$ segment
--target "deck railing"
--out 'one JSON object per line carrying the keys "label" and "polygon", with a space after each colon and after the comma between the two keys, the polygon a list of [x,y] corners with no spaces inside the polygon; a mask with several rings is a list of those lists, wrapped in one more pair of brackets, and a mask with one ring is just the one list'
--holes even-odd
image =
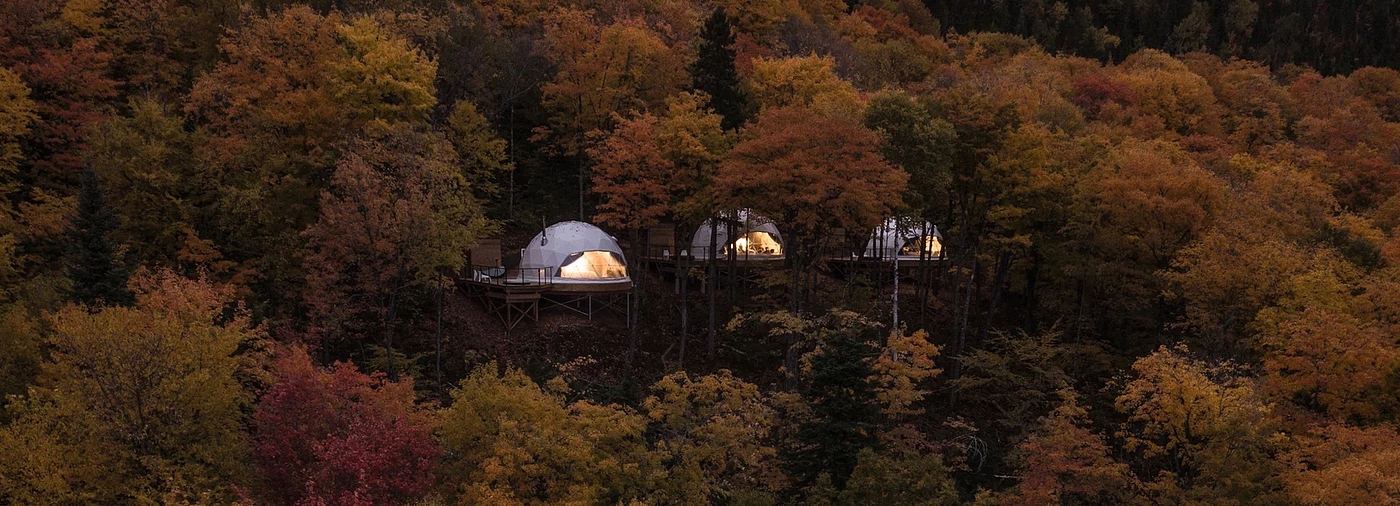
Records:
{"label": "deck railing", "polygon": [[[655,260],[677,261],[678,248],[664,245],[646,245],[644,258]],[[776,255],[741,252],[737,256],[737,260],[741,261],[758,260],[766,260],[782,258],[782,255]],[[707,256],[705,250],[709,247],[691,247],[687,252],[687,257],[693,261],[705,261]],[[716,257],[721,260],[727,260],[729,255],[726,244],[717,245]],[[700,252],[698,256],[694,255],[696,251]],[[688,249],[683,247],[678,250]]]}
{"label": "deck railing", "polygon": [[552,279],[549,267],[529,268],[509,268],[498,266],[471,265],[468,274],[470,280],[477,283],[501,286],[547,286],[552,284]]}

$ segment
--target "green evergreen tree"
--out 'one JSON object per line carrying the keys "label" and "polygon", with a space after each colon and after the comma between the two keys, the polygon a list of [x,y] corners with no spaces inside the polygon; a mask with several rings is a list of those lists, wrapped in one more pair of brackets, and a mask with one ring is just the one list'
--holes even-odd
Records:
{"label": "green evergreen tree", "polygon": [[878,353],[875,347],[857,337],[850,331],[839,330],[832,334],[810,360],[809,386],[806,395],[811,408],[812,419],[798,426],[794,444],[788,448],[786,461],[791,475],[799,487],[815,483],[821,474],[829,474],[831,482],[839,489],[843,489],[857,465],[860,451],[877,445],[876,426],[880,412],[876,399],[875,385],[870,380],[873,374],[870,361]]}
{"label": "green evergreen tree", "polygon": [[1194,51],[1206,51],[1210,48],[1211,16],[1212,15],[1210,5],[1204,2],[1198,1],[1193,3],[1189,15],[1176,25],[1172,35],[1171,42],[1173,51],[1178,54],[1182,54]]}
{"label": "green evergreen tree", "polygon": [[858,463],[845,488],[839,495],[839,504],[854,506],[881,504],[896,504],[912,506],[952,506],[960,503],[956,486],[947,469],[937,455],[922,455],[914,453],[898,455],[879,455],[869,449],[863,449],[857,456]]}
{"label": "green evergreen tree", "polygon": [[105,206],[101,184],[95,171],[90,167],[83,172],[78,197],[77,213],[71,223],[68,234],[69,240],[65,273],[72,283],[69,300],[90,306],[103,305],[126,305],[132,303],[133,297],[126,287],[128,273],[115,261],[116,246],[107,235],[119,226],[119,218]]}
{"label": "green evergreen tree", "polygon": [[710,107],[723,117],[722,126],[726,129],[736,129],[745,122],[745,98],[740,89],[735,64],[736,52],[731,47],[735,41],[729,19],[722,8],[716,8],[704,25],[698,47],[697,59],[690,68],[692,78],[695,88],[710,95]]}

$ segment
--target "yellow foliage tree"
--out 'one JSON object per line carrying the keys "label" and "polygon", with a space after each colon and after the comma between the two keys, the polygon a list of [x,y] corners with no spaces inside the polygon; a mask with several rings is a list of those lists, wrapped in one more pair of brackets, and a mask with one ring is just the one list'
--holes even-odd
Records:
{"label": "yellow foliage tree", "polygon": [[[43,344],[38,322],[23,304],[14,303],[0,306],[0,406],[6,396],[23,394],[31,382],[38,374],[43,355]],[[0,426],[10,419],[7,412],[0,412]]]}
{"label": "yellow foliage tree", "polygon": [[196,154],[206,140],[202,132],[185,130],[183,117],[178,110],[156,101],[143,99],[130,102],[131,117],[114,118],[108,121],[90,138],[94,169],[100,177],[107,201],[117,215],[123,218],[111,239],[126,246],[131,256],[146,265],[173,266],[188,236],[195,232],[197,209],[215,199],[217,183],[206,176],[206,160]]}
{"label": "yellow foliage tree", "polygon": [[360,16],[339,27],[339,34],[344,39],[348,58],[331,63],[332,76],[329,84],[331,95],[349,117],[353,126],[362,126],[371,121],[389,122],[426,120],[436,102],[433,82],[436,77],[437,65],[406,39],[384,26],[372,16]]}
{"label": "yellow foliage tree", "polygon": [[718,7],[722,7],[731,19],[736,32],[747,34],[761,40],[766,40],[775,35],[776,28],[781,22],[790,17],[799,15],[803,12],[802,7],[798,0],[721,0],[714,2]]}
{"label": "yellow foliage tree", "polygon": [[1281,493],[1280,466],[1274,458],[1278,442],[1274,440],[1274,419],[1270,407],[1262,403],[1254,384],[1228,365],[1211,366],[1190,357],[1184,345],[1173,348],[1163,348],[1133,363],[1134,379],[1125,384],[1115,403],[1116,409],[1128,417],[1117,436],[1124,440],[1124,449],[1140,456],[1144,468],[1139,472],[1155,479],[1147,486],[1159,499],[1171,501],[1234,500],[1262,504],[1276,503]]}
{"label": "yellow foliage tree", "polygon": [[1242,148],[1251,149],[1274,144],[1283,139],[1286,133],[1287,122],[1285,116],[1289,98],[1282,88],[1274,81],[1267,68],[1252,62],[1237,62],[1231,64],[1216,80],[1216,91],[1224,110],[1222,121],[1231,141]]}
{"label": "yellow foliage tree", "polygon": [[672,202],[672,213],[692,223],[697,223],[715,213],[713,196],[709,190],[709,184],[724,156],[735,140],[733,135],[721,128],[722,117],[706,107],[708,97],[701,92],[684,92],[666,99],[667,113],[657,124],[656,141],[660,154],[676,166],[671,182],[676,201]]}
{"label": "yellow foliage tree", "polygon": [[928,342],[928,333],[922,329],[906,335],[901,329],[892,333],[882,353],[872,364],[872,368],[878,375],[877,395],[886,405],[884,409],[885,414],[893,419],[898,419],[923,414],[923,408],[914,407],[931,391],[921,387],[923,382],[940,374],[942,370],[936,367],[935,361],[939,354],[938,347]]}
{"label": "yellow foliage tree", "polygon": [[448,139],[456,149],[461,160],[461,172],[480,197],[494,197],[499,195],[501,189],[495,179],[500,174],[514,169],[506,154],[506,142],[498,136],[490,123],[478,110],[475,104],[462,101],[456,104],[447,120],[449,134]]}
{"label": "yellow foliage tree", "polygon": [[547,11],[548,7],[552,2],[545,0],[472,0],[467,4],[482,13],[483,17],[502,28],[516,28],[530,25],[538,22]]}
{"label": "yellow foliage tree", "polygon": [[1127,72],[1127,83],[1137,97],[1137,103],[1142,114],[1158,117],[1166,131],[1182,135],[1197,133],[1213,133],[1218,130],[1218,115],[1216,101],[1212,88],[1204,78],[1192,72],[1182,63],[1169,55],[1156,50],[1145,49],[1130,56],[1123,62],[1122,69]]}
{"label": "yellow foliage tree", "polygon": [[[20,140],[29,133],[29,125],[37,119],[28,89],[18,75],[0,66],[0,198],[6,199],[0,206],[0,301],[10,302],[23,270],[22,259],[17,258],[16,246],[20,239],[16,234],[22,226],[16,220],[16,211],[10,204],[8,198],[19,186],[17,170],[21,155]],[[37,371],[40,349],[34,321],[22,306],[8,304],[0,310],[0,396],[22,393],[26,383]],[[4,413],[0,413],[0,421],[9,419]]]}
{"label": "yellow foliage tree", "polygon": [[1236,156],[1229,162],[1250,180],[1241,192],[1227,195],[1215,219],[1215,226],[1179,252],[1170,269],[1159,272],[1167,283],[1167,294],[1185,299],[1185,324],[1196,331],[1196,336],[1214,350],[1249,351],[1255,346],[1246,330],[1259,311],[1278,302],[1287,292],[1293,278],[1319,266],[1340,266],[1339,254],[1327,253],[1313,245],[1318,230],[1336,223],[1346,226],[1347,220],[1336,217],[1337,206],[1329,188],[1314,176],[1287,163],[1273,163],[1246,156]]}
{"label": "yellow foliage tree", "polygon": [[613,114],[626,115],[635,111],[660,110],[666,98],[678,91],[687,81],[686,60],[677,48],[669,47],[656,32],[639,20],[626,20],[600,26],[590,12],[562,8],[546,17],[545,34],[538,47],[542,54],[560,69],[554,79],[542,86],[542,103],[552,114],[547,131],[541,130],[539,137],[553,139],[561,154],[572,155],[584,150],[585,135],[594,130],[610,128]]}
{"label": "yellow foliage tree", "polygon": [[1161,273],[1169,282],[1168,295],[1185,298],[1185,323],[1196,332],[1196,337],[1211,349],[1235,351],[1252,348],[1252,343],[1245,340],[1244,330],[1258,311],[1271,304],[1282,294],[1288,280],[1307,268],[1304,250],[1278,239],[1246,236],[1211,231],[1183,250],[1173,264],[1173,270]]}
{"label": "yellow foliage tree", "polygon": [[[872,449],[866,448],[858,453],[856,466],[844,490],[835,495],[835,503],[844,506],[858,506],[882,504],[895,504],[915,506],[952,506],[960,503],[955,484],[939,456],[922,452],[877,455]],[[808,503],[820,503],[825,498],[818,495],[823,485],[819,484],[809,496]]]}
{"label": "yellow foliage tree", "polygon": [[1363,311],[1363,298],[1352,295],[1361,291],[1358,275],[1348,264],[1335,262],[1330,265],[1325,264],[1293,278],[1279,304],[1260,311],[1256,321],[1264,365],[1263,385],[1267,392],[1324,412],[1336,420],[1374,419],[1396,404],[1386,390],[1386,383],[1400,364],[1400,353],[1391,327],[1377,322],[1374,315]]}
{"label": "yellow foliage tree", "polygon": [[853,120],[859,119],[862,105],[854,87],[835,73],[835,58],[813,55],[803,57],[775,58],[762,57],[754,60],[750,83],[754,103],[761,109],[791,106],[804,106],[824,116]]}
{"label": "yellow foliage tree", "polygon": [[1224,204],[1226,194],[1223,182],[1194,163],[1184,151],[1171,142],[1126,142],[1105,159],[1105,172],[1093,183],[1097,186],[1099,206],[1110,226],[1111,233],[1101,234],[1102,241],[1114,243],[1112,247],[1126,256],[1135,258],[1154,269],[1167,267],[1177,251],[1205,230]]}
{"label": "yellow foliage tree", "polygon": [[201,491],[213,497],[231,498],[230,484],[246,483],[244,436],[240,430],[249,398],[237,376],[246,365],[240,350],[255,345],[260,336],[241,309],[230,320],[224,312],[232,290],[162,272],[138,277],[132,283],[138,294],[135,308],[109,307],[93,313],[86,308],[70,306],[51,316],[53,357],[44,365],[39,387],[30,390],[28,399],[11,404],[19,420],[0,435],[0,499],[16,504],[157,502],[175,491]]}
{"label": "yellow foliage tree", "polygon": [[452,392],[453,404],[440,412],[439,439],[449,457],[444,473],[451,484],[459,488],[460,504],[503,504],[548,505],[617,503],[640,497],[648,466],[644,436],[646,419],[628,410],[581,401],[566,405],[561,398],[541,388],[519,369],[509,368],[498,376],[494,363],[476,369]]}
{"label": "yellow foliage tree", "polygon": [[776,491],[782,488],[783,477],[777,469],[776,450],[767,441],[775,420],[774,410],[766,405],[756,386],[736,378],[727,369],[715,374],[691,379],[684,371],[668,375],[652,386],[653,394],[642,403],[657,435],[655,449],[661,462],[667,463],[666,478],[658,481],[656,491],[650,496],[657,504],[703,505],[744,492]]}
{"label": "yellow foliage tree", "polygon": [[37,119],[34,110],[34,104],[29,97],[29,90],[17,75],[4,67],[0,67],[0,194],[9,195],[14,189],[17,164],[21,156],[19,142],[29,131],[29,124]]}

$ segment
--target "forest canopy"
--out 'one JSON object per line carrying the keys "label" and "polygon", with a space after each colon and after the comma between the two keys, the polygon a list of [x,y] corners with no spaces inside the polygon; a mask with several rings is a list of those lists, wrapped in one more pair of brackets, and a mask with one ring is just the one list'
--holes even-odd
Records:
{"label": "forest canopy", "polygon": [[[1400,11],[1383,1],[817,0],[10,0],[0,3],[0,480],[0,504],[198,504],[355,505],[1382,504],[1400,501]],[[626,252],[625,317],[548,314],[519,327],[504,325],[468,292],[479,244],[519,248],[545,224],[574,219],[602,226]],[[678,248],[737,236],[744,219],[781,231],[780,260],[750,264]],[[862,256],[877,226],[898,222],[915,255],[893,263]]]}

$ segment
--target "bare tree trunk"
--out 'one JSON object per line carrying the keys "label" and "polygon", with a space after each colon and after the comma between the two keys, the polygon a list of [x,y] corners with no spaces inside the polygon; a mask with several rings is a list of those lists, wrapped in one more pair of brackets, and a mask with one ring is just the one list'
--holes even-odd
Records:
{"label": "bare tree trunk", "polygon": [[515,102],[513,97],[509,106],[509,161],[511,165],[508,183],[508,217],[514,220],[515,214],[514,202],[515,190],[515,172],[516,154],[515,131]]}
{"label": "bare tree trunk", "polygon": [[800,310],[799,299],[799,295],[801,279],[801,271],[798,260],[798,255],[792,254],[789,258],[792,267],[792,271],[790,287],[791,292],[790,311],[794,316],[799,314]]}
{"label": "bare tree trunk", "polygon": [[[962,305],[957,339],[954,348],[951,378],[955,380],[961,377],[961,355],[965,346],[973,293],[976,289],[975,284],[977,265],[974,257],[972,269],[965,284],[964,301]],[[954,409],[957,398],[957,390],[954,388],[949,390],[949,408]]]}
{"label": "bare tree trunk", "polygon": [[1075,287],[1075,293],[1076,305],[1073,320],[1073,342],[1079,342],[1086,301],[1086,288],[1084,279],[1081,277],[1076,280]]}
{"label": "bare tree trunk", "polygon": [[[729,266],[729,288],[728,286],[729,303],[732,307],[737,304],[737,290],[738,286],[737,273],[737,248],[731,246],[727,255]],[[727,234],[726,245],[732,245],[736,243],[739,227],[736,221],[732,221],[726,220]],[[737,220],[737,213],[734,218]]]}
{"label": "bare tree trunk", "polygon": [[921,304],[919,322],[921,328],[924,324],[925,305],[927,306],[928,279],[929,261],[929,254],[927,250],[926,243],[931,232],[928,220],[923,217],[923,213],[919,213],[921,220],[919,241],[919,257],[916,264],[917,268],[917,274],[914,279],[916,284],[915,299]]}
{"label": "bare tree trunk", "polygon": [[1037,291],[1038,275],[1041,265],[1042,260],[1041,255],[1037,248],[1033,246],[1031,252],[1032,260],[1032,264],[1026,275],[1026,305],[1024,317],[1023,329],[1028,335],[1035,331],[1036,324],[1035,313],[1037,305]]}
{"label": "bare tree trunk", "polygon": [[[579,221],[585,221],[584,201],[585,197],[585,188],[583,164],[583,132],[576,132],[576,140],[575,153],[577,169],[578,189]],[[578,100],[578,113],[582,116],[582,96]]]}
{"label": "bare tree trunk", "polygon": [[855,270],[863,258],[864,249],[862,244],[854,251],[859,252],[853,255],[850,264],[846,264],[844,256],[837,265],[842,265],[840,274],[844,277],[844,285],[843,304],[848,308],[853,306],[854,298],[854,286]]}
{"label": "bare tree trunk", "polygon": [[983,324],[978,343],[984,342],[989,334],[992,322],[1004,293],[1003,285],[1011,263],[1011,250],[1003,248],[998,257],[996,272],[993,280],[992,293],[986,316]]}
{"label": "bare tree trunk", "polygon": [[[961,355],[965,347],[967,330],[970,322],[970,316],[973,294],[976,289],[977,269],[978,271],[977,258],[980,253],[980,230],[974,233],[972,229],[973,222],[969,211],[965,207],[963,225],[961,235],[963,239],[960,243],[958,265],[962,267],[970,266],[966,281],[963,285],[965,292],[963,292],[964,301],[960,304],[955,301],[955,306],[958,310],[957,335],[954,348],[951,355],[953,360],[949,378],[955,380],[961,377]],[[950,389],[948,401],[950,410],[954,407],[957,399],[957,389]],[[958,293],[955,289],[954,296],[956,297]],[[973,242],[970,248],[968,242]]]}
{"label": "bare tree trunk", "polygon": [[385,350],[387,358],[387,373],[390,381],[397,381],[397,372],[394,357],[394,351],[393,344],[396,321],[397,306],[399,289],[397,287],[391,291],[389,300],[385,328]]}
{"label": "bare tree trunk", "polygon": [[708,311],[707,360],[712,363],[716,360],[716,321],[717,317],[716,310],[716,280],[717,270],[716,266],[717,260],[717,230],[718,222],[717,218],[711,218],[711,224],[707,260],[707,276],[706,281],[707,285]]}
{"label": "bare tree trunk", "polygon": [[[624,371],[624,380],[630,382],[632,377],[633,369],[638,350],[639,339],[638,332],[637,318],[641,308],[641,282],[645,277],[645,272],[640,273],[630,272],[633,282],[631,293],[629,293],[630,305],[627,316],[629,327],[629,344]],[[632,238],[632,246],[633,262],[640,262],[641,257],[639,251],[640,233],[638,232]]]}
{"label": "bare tree trunk", "polygon": [[578,221],[586,221],[584,206],[585,196],[585,189],[583,163],[582,155],[576,155],[578,186]]}
{"label": "bare tree trunk", "polygon": [[[893,273],[894,277],[893,282],[892,311],[892,322],[891,333],[900,331],[899,322],[899,283],[900,279],[899,270],[899,251],[897,251],[893,258]],[[888,347],[888,336],[884,344]]]}
{"label": "bare tree trunk", "polygon": [[[629,332],[632,344],[630,345],[635,348],[639,345],[639,325],[641,309],[646,303],[646,286],[648,278],[647,271],[643,269],[639,271],[640,275],[635,278],[633,285],[635,295],[633,299],[634,304],[628,308],[627,320],[629,325]],[[637,233],[638,237],[634,237],[634,250],[640,248],[646,248],[640,244],[640,233]],[[638,258],[640,266],[640,256]],[[640,255],[644,253],[636,253]]]}
{"label": "bare tree trunk", "polygon": [[[922,281],[923,287],[920,310],[920,328],[927,328],[927,311],[930,299],[937,295],[934,289],[934,274],[932,266],[933,257],[921,254],[921,260],[920,269],[928,271]],[[948,262],[940,262],[937,278],[939,288],[942,284],[948,270]],[[939,260],[948,258],[946,241],[940,241]],[[952,214],[952,197],[950,196],[946,205],[950,221]],[[929,221],[926,216],[924,227],[926,234],[932,232],[927,223]],[[944,222],[944,226],[947,230],[948,223]]]}
{"label": "bare tree trunk", "polygon": [[678,272],[680,292],[680,321],[678,368],[685,371],[685,359],[688,337],[688,315],[689,311],[688,298],[689,258],[682,259],[678,258]]}
{"label": "bare tree trunk", "polygon": [[[787,344],[784,356],[784,364],[786,372],[786,388],[790,390],[796,387],[797,355],[796,346],[798,342],[796,335],[791,333],[787,337]],[[801,272],[797,256],[794,254],[789,257],[792,266],[790,311],[793,316],[799,316],[798,294]]]}
{"label": "bare tree trunk", "polygon": [[443,392],[444,388],[442,377],[442,346],[443,328],[442,324],[444,311],[444,280],[440,272],[436,301],[436,327],[435,336],[436,348],[435,374],[439,392]]}
{"label": "bare tree trunk", "polygon": [[[818,265],[814,263],[807,270],[807,281],[803,295],[803,300],[804,306],[813,301],[816,296],[819,278]],[[825,253],[823,251],[812,258],[820,259]]]}

